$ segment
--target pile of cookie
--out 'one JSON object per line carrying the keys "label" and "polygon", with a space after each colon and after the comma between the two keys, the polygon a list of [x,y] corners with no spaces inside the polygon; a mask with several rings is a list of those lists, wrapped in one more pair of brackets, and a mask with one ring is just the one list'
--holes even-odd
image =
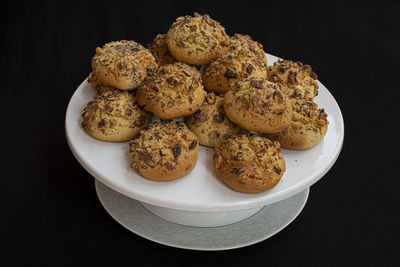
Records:
{"label": "pile of cookie", "polygon": [[236,34],[230,38],[222,25],[208,16],[195,13],[191,16],[178,17],[166,34],[160,34],[145,48],[138,43],[126,40],[111,42],[97,48],[92,61],[92,71],[88,80],[98,93],[84,108],[82,127],[90,136],[104,141],[117,142],[128,141],[132,168],[145,178],[161,181],[167,181],[179,178],[190,172],[196,165],[200,145],[215,148],[214,161],[215,172],[225,184],[237,191],[251,193],[263,192],[277,184],[285,172],[285,162],[281,153],[281,147],[289,149],[307,149],[318,143],[326,133],[328,124],[327,115],[313,100],[318,93],[317,77],[309,65],[287,60],[280,60],[269,67],[263,46],[246,35]]}

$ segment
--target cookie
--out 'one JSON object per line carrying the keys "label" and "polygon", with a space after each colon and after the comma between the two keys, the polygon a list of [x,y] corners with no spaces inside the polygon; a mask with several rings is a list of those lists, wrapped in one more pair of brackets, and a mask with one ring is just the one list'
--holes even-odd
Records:
{"label": "cookie", "polygon": [[218,22],[210,18],[209,14],[201,15],[195,12],[193,16],[182,16],[176,19],[168,31],[166,40],[170,51],[174,58],[180,61],[195,65],[202,65],[209,64],[214,59],[225,53],[229,47],[229,38],[224,29]]}
{"label": "cookie", "polygon": [[105,141],[122,142],[130,140],[137,135],[142,128],[151,121],[151,115],[140,109],[135,102],[135,97],[131,94],[125,91],[107,91],[97,95],[86,106],[82,115],[83,120],[82,125],[83,128],[88,134],[97,139]]}
{"label": "cookie", "polygon": [[148,179],[160,181],[167,181],[179,178],[189,173],[195,166],[197,161],[199,148],[198,139],[186,126],[183,122],[177,123],[173,121],[167,122],[154,122],[140,132],[138,136],[130,142],[130,154],[132,162],[131,165],[139,174]]}
{"label": "cookie", "polygon": [[200,144],[210,147],[213,147],[223,139],[230,135],[240,133],[242,129],[230,121],[225,114],[223,103],[223,97],[217,96],[212,92],[207,94],[206,99],[198,111],[197,111],[192,115],[185,118],[185,122],[188,127],[199,139]]}
{"label": "cookie", "polygon": [[279,142],[274,142],[260,136],[248,135],[242,135],[230,136],[215,146],[214,165],[216,173],[223,182],[236,191],[247,193],[259,193],[271,188],[277,184],[285,172],[285,162],[281,153]]}
{"label": "cookie", "polygon": [[246,54],[249,56],[258,58],[263,61],[266,65],[268,64],[266,55],[264,51],[263,46],[262,44],[255,41],[248,35],[244,35],[236,33],[235,35],[230,38],[231,43],[230,47],[229,52],[234,56],[238,54],[244,55]]}
{"label": "cookie", "polygon": [[306,149],[312,147],[321,141],[326,134],[329,122],[327,119],[327,115],[324,109],[320,109],[316,103],[302,99],[291,99],[293,110],[293,117],[289,127],[281,132],[274,134],[267,135],[268,138],[279,141],[283,148],[294,149]]}
{"label": "cookie", "polygon": [[279,132],[289,127],[292,119],[292,107],[289,98],[281,92],[285,86],[281,84],[276,84],[265,79],[248,79],[236,83],[235,88],[227,92],[224,97],[224,109],[229,119],[241,127],[249,131],[255,131],[263,133],[274,133]]}
{"label": "cookie", "polygon": [[101,82],[93,72],[91,72],[88,78],[88,82],[91,84],[98,94],[100,94],[104,92],[111,91],[120,90],[116,88],[115,87],[106,85]]}
{"label": "cookie", "polygon": [[122,90],[131,90],[136,88],[143,83],[145,77],[152,73],[154,69],[158,67],[158,66],[152,54],[141,45],[133,41],[122,40],[105,44],[102,48],[98,47],[96,48],[96,52],[92,60],[92,71],[103,84],[115,87]]}
{"label": "cookie", "polygon": [[219,93],[223,93],[233,88],[234,83],[243,79],[256,77],[261,78],[267,78],[267,60],[266,55],[261,44],[252,40],[250,36],[238,34],[235,34],[231,39],[231,44],[228,52],[222,56],[214,60],[205,71],[203,78],[207,90]]}
{"label": "cookie", "polygon": [[137,100],[139,104],[143,106],[145,110],[153,112],[162,119],[172,119],[190,115],[197,111],[203,103],[206,93],[202,81],[200,72],[193,67],[181,62],[176,62],[176,63],[164,65],[157,70],[153,76],[149,77],[141,87],[137,91]]}
{"label": "cookie", "polygon": [[268,79],[273,82],[283,83],[287,85],[287,92],[284,92],[291,98],[301,99],[302,98],[311,101],[318,95],[318,89],[317,76],[312,70],[311,66],[305,65],[299,61],[295,62],[287,60],[279,60],[272,65],[268,67]]}
{"label": "cookie", "polygon": [[172,63],[176,62],[176,60],[171,54],[169,50],[168,46],[166,42],[166,34],[158,34],[152,42],[152,43],[148,44],[146,48],[152,53],[156,61],[159,65],[163,65]]}

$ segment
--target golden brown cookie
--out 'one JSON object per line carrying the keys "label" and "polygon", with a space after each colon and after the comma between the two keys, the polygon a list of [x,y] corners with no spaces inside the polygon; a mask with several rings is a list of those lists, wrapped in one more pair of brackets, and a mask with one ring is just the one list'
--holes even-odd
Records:
{"label": "golden brown cookie", "polygon": [[92,71],[103,84],[115,87],[122,90],[131,90],[136,88],[143,83],[145,77],[152,73],[154,69],[158,67],[158,66],[152,54],[140,44],[133,41],[122,40],[105,44],[102,48],[98,47],[96,49],[96,53],[92,60]]}
{"label": "golden brown cookie", "polygon": [[224,29],[218,22],[210,18],[209,14],[201,15],[195,12],[193,16],[184,16],[177,18],[168,31],[166,40],[171,53],[177,60],[196,65],[202,65],[209,64],[214,59],[222,55],[228,50],[229,44],[229,38]]}
{"label": "golden brown cookie", "polygon": [[230,135],[240,133],[242,129],[230,121],[225,114],[223,106],[223,97],[216,96],[213,92],[207,93],[206,99],[198,111],[197,111],[192,115],[185,118],[185,122],[188,127],[199,139],[200,144],[210,147],[213,147],[223,139]]}
{"label": "golden brown cookie", "polygon": [[145,83],[137,90],[137,100],[140,105],[144,106],[144,109],[152,112],[162,119],[172,119],[190,115],[197,111],[202,104],[206,93],[202,81],[200,72],[193,67],[181,62],[176,62],[176,63],[164,65],[159,68],[154,75],[146,79]]}
{"label": "golden brown cookie", "polygon": [[280,84],[276,84],[265,79],[248,79],[236,83],[234,88],[226,93],[224,99],[224,109],[229,119],[241,127],[249,131],[255,131],[263,133],[274,133],[279,132],[289,127],[292,117],[292,109],[290,101],[288,97],[282,93],[284,85]]}
{"label": "golden brown cookie", "polygon": [[85,131],[93,137],[104,141],[123,142],[131,139],[138,134],[143,127],[151,121],[151,115],[141,109],[136,105],[134,96],[126,91],[107,91],[97,95],[86,106],[82,115],[83,120],[82,125]]}
{"label": "golden brown cookie", "polygon": [[279,133],[266,135],[270,139],[279,141],[283,148],[294,149],[306,149],[312,147],[321,141],[326,134],[329,122],[327,119],[327,115],[323,109],[319,109],[317,104],[303,99],[291,99],[293,110],[293,117],[289,128],[286,129]]}
{"label": "golden brown cookie", "polygon": [[271,188],[277,184],[285,171],[285,162],[280,151],[280,147],[279,142],[274,142],[260,136],[248,135],[242,135],[230,136],[215,146],[214,165],[216,173],[221,180],[234,190],[247,193],[259,193]]}
{"label": "golden brown cookie", "polygon": [[247,54],[249,56],[258,58],[263,61],[266,65],[268,64],[266,55],[263,48],[262,44],[255,41],[248,35],[244,35],[236,33],[235,35],[230,38],[231,43],[230,47],[229,52],[234,56],[238,54],[243,55]]}
{"label": "golden brown cookie", "polygon": [[282,83],[287,84],[287,92],[285,92],[290,98],[294,98],[298,99],[302,98],[311,101],[318,95],[318,89],[317,76],[312,70],[311,66],[305,65],[299,61],[295,62],[287,60],[279,60],[272,65],[268,67],[268,79],[273,82]]}
{"label": "golden brown cookie", "polygon": [[176,60],[171,54],[169,50],[168,46],[166,42],[166,34],[158,34],[155,38],[151,43],[147,45],[147,49],[152,53],[156,61],[159,65],[163,65],[172,63],[176,62]]}
{"label": "golden brown cookie", "polygon": [[267,60],[266,55],[261,44],[252,40],[250,36],[246,35],[236,34],[231,38],[231,44],[228,52],[213,61],[205,71],[203,78],[207,90],[213,91],[219,93],[223,93],[233,88],[235,82],[248,78],[267,78]]}
{"label": "golden brown cookie", "polygon": [[140,132],[138,136],[130,142],[130,153],[132,161],[131,165],[139,174],[148,179],[160,181],[167,181],[179,178],[190,172],[195,166],[197,162],[199,148],[198,139],[186,126],[183,122],[176,123],[172,121],[167,122],[154,122]]}
{"label": "golden brown cookie", "polygon": [[89,76],[88,81],[94,88],[98,94],[100,94],[104,92],[111,91],[120,90],[116,88],[115,87],[106,85],[104,84],[100,81],[99,80],[93,72],[91,72]]}

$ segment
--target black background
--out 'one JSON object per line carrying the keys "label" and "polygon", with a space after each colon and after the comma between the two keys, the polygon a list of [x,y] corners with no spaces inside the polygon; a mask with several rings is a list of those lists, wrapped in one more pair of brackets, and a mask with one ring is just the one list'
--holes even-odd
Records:
{"label": "black background", "polygon": [[[70,265],[82,263],[92,265],[171,265],[178,266],[196,263],[203,264],[245,266],[306,265],[319,266],[362,265],[383,266],[399,264],[398,258],[399,248],[400,201],[398,168],[398,118],[400,39],[398,24],[400,13],[400,3],[379,1],[374,4],[323,1],[311,3],[277,1],[261,3],[252,1],[232,2],[213,1],[180,2],[128,1],[114,3],[113,1],[40,3],[21,2],[4,4],[1,9],[0,98],[1,119],[0,240],[0,265]],[[133,234],[114,221],[101,206],[94,189],[94,180],[74,158],[67,145],[64,132],[64,117],[68,102],[74,91],[90,72],[90,61],[96,47],[113,40],[131,39],[146,45],[158,33],[165,33],[175,18],[195,11],[209,14],[224,25],[228,34],[245,33],[262,43],[266,52],[288,59],[299,60],[312,66],[319,78],[335,97],[341,108],[345,122],[345,141],[340,157],[325,177],[312,186],[307,204],[296,220],[278,234],[260,243],[244,248],[218,252],[206,252],[183,250],[157,244]]]}

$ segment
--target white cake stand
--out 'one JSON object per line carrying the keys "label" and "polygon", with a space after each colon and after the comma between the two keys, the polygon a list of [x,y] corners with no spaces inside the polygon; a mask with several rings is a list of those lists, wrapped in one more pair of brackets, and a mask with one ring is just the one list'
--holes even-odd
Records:
{"label": "white cake stand", "polygon": [[[81,127],[81,114],[86,104],[95,95],[95,91],[86,80],[76,89],[67,108],[65,124],[67,141],[75,157],[80,163],[96,180],[96,188],[100,201],[113,218],[130,230],[146,238],[167,245],[191,249],[214,250],[240,247],[255,243],[265,239],[287,226],[301,211],[306,202],[310,186],[321,178],[334,164],[341,150],[344,137],[344,124],[340,109],[335,100],[324,85],[319,82],[319,94],[315,100],[319,106],[325,108],[330,123],[324,140],[311,149],[300,151],[281,149],[286,165],[286,171],[281,180],[274,188],[258,194],[247,194],[234,191],[226,186],[215,174],[212,162],[214,150],[200,145],[199,158],[197,164],[193,171],[184,177],[170,182],[159,182],[146,179],[137,174],[130,166],[128,143],[115,143],[99,141],[89,136]],[[246,234],[247,238],[232,238],[232,233],[238,230]],[[267,54],[269,64],[275,62],[278,58]],[[154,231],[158,227],[166,227],[164,233]],[[257,224],[261,230],[257,230],[249,225]],[[220,231],[227,233],[221,236]],[[187,236],[197,237],[194,239]]]}

